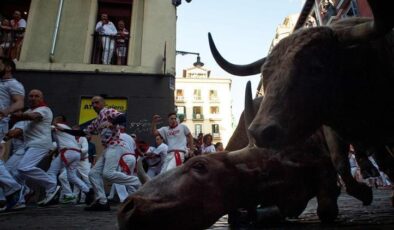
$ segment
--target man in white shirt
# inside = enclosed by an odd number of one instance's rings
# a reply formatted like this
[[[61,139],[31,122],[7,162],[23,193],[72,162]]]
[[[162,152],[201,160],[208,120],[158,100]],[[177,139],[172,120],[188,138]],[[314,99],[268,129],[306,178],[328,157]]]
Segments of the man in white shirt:
[[[27,121],[22,130],[26,149],[24,154],[17,167],[18,176],[20,180],[24,180],[28,179],[40,185],[46,189],[47,193],[47,198],[54,198],[60,187],[56,187],[57,183],[50,178],[46,172],[37,166],[40,161],[46,156],[53,147],[52,142],[51,125],[53,116],[50,108],[45,104],[43,94],[40,90],[34,89],[28,93],[28,100],[30,109],[25,112],[18,115],[21,120]]]
[[[77,166],[83,156],[79,145],[75,137],[67,133],[56,130],[56,127],[59,127],[63,129],[70,129],[70,127],[65,123],[67,119],[63,116],[57,116],[54,121],[54,133],[57,145],[59,151],[59,155],[52,161],[50,167],[47,172],[53,183],[52,187],[47,187],[46,190],[47,194],[51,194],[52,192],[56,190],[57,176],[61,171],[64,167],[66,169],[67,177],[69,181],[87,195],[86,202],[90,204],[94,198],[94,193],[93,189],[89,188],[88,185],[77,176]],[[48,196],[41,202],[39,202],[39,205],[47,205],[53,200],[53,196]]]
[[[113,23],[108,19],[108,14],[104,13],[102,14],[101,15],[101,19],[96,25],[96,29],[95,29],[99,34],[101,39],[103,52],[102,53],[102,63],[105,64],[110,64],[113,55],[115,43],[115,39],[114,39],[117,34],[117,30]]]
[[[152,178],[157,175],[161,173],[163,165],[167,156],[168,148],[168,147],[164,142],[163,138],[159,135],[158,134],[155,138],[156,143],[156,147],[150,147],[146,153],[144,155],[148,165],[148,170],[147,172],[148,176]]]
[[[180,165],[184,162],[186,152],[191,155],[194,149],[193,144],[193,138],[187,126],[183,124],[178,124],[176,113],[172,112],[173,113],[168,114],[168,120],[169,126],[164,126],[159,129],[157,129],[156,125],[161,119],[159,115],[154,115],[152,121],[152,134],[155,136],[160,135],[164,140],[168,146],[168,154],[162,168],[162,172],[167,171]]]
[[[8,130],[9,115],[13,113],[18,110],[21,110],[24,106],[24,97],[25,93],[23,85],[12,77],[16,70],[15,63],[11,60],[7,58],[0,58],[0,74],[1,78],[0,83],[0,141],[2,141]],[[6,208],[10,209],[17,205],[22,187],[10,174],[6,169],[4,163],[0,158],[0,187],[4,189],[4,193],[8,198],[8,204]],[[4,150],[4,143],[0,143],[0,151]]]

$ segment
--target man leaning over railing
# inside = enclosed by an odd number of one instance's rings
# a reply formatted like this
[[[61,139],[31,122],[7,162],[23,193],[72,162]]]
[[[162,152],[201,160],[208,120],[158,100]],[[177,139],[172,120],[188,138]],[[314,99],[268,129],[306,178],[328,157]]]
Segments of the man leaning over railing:
[[[105,64],[110,64],[113,55],[115,43],[114,38],[117,33],[117,30],[113,23],[108,19],[108,14],[104,13],[101,14],[101,19],[96,25],[96,32],[98,32],[101,38],[102,46],[103,50],[102,55],[102,63]]]

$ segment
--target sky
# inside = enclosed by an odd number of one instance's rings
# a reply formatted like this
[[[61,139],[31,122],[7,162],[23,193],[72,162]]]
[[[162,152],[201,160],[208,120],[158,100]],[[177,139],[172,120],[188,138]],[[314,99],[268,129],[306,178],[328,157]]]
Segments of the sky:
[[[244,107],[244,92],[247,81],[251,79],[253,94],[255,94],[260,77],[259,75],[255,75],[248,77],[233,76],[223,70],[218,66],[213,58],[209,48],[207,32],[211,32],[216,45],[220,53],[229,61],[235,64],[248,64],[266,56],[278,25],[282,24],[285,17],[292,14],[301,12],[304,0],[193,0],[189,3],[183,0],[181,5],[177,7],[177,38],[176,50],[200,53],[201,61],[205,64],[204,67],[211,70],[211,77],[230,77],[232,80],[232,89],[233,113],[236,123]],[[178,55],[176,57],[176,73],[177,77],[181,76],[183,69],[190,68],[196,60],[196,55]]]

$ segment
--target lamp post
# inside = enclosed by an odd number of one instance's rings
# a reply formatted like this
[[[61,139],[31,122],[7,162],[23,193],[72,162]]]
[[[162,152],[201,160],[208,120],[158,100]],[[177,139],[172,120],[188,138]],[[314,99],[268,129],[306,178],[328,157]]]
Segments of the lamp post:
[[[205,63],[201,62],[200,54],[196,52],[181,51],[177,50],[176,49],[176,54],[186,55],[188,54],[197,55],[197,60],[194,64],[193,62],[193,66],[198,67],[198,68],[204,66],[204,64]]]

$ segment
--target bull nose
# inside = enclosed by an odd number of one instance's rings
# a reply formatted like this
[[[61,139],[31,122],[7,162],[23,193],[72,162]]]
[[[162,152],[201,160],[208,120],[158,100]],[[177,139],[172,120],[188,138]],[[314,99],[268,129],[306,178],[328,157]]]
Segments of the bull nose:
[[[256,145],[259,147],[274,147],[279,145],[280,141],[283,137],[283,133],[281,128],[277,123],[273,122],[272,122],[267,125],[264,126],[260,125],[252,125],[249,129],[249,130],[256,141]]]

